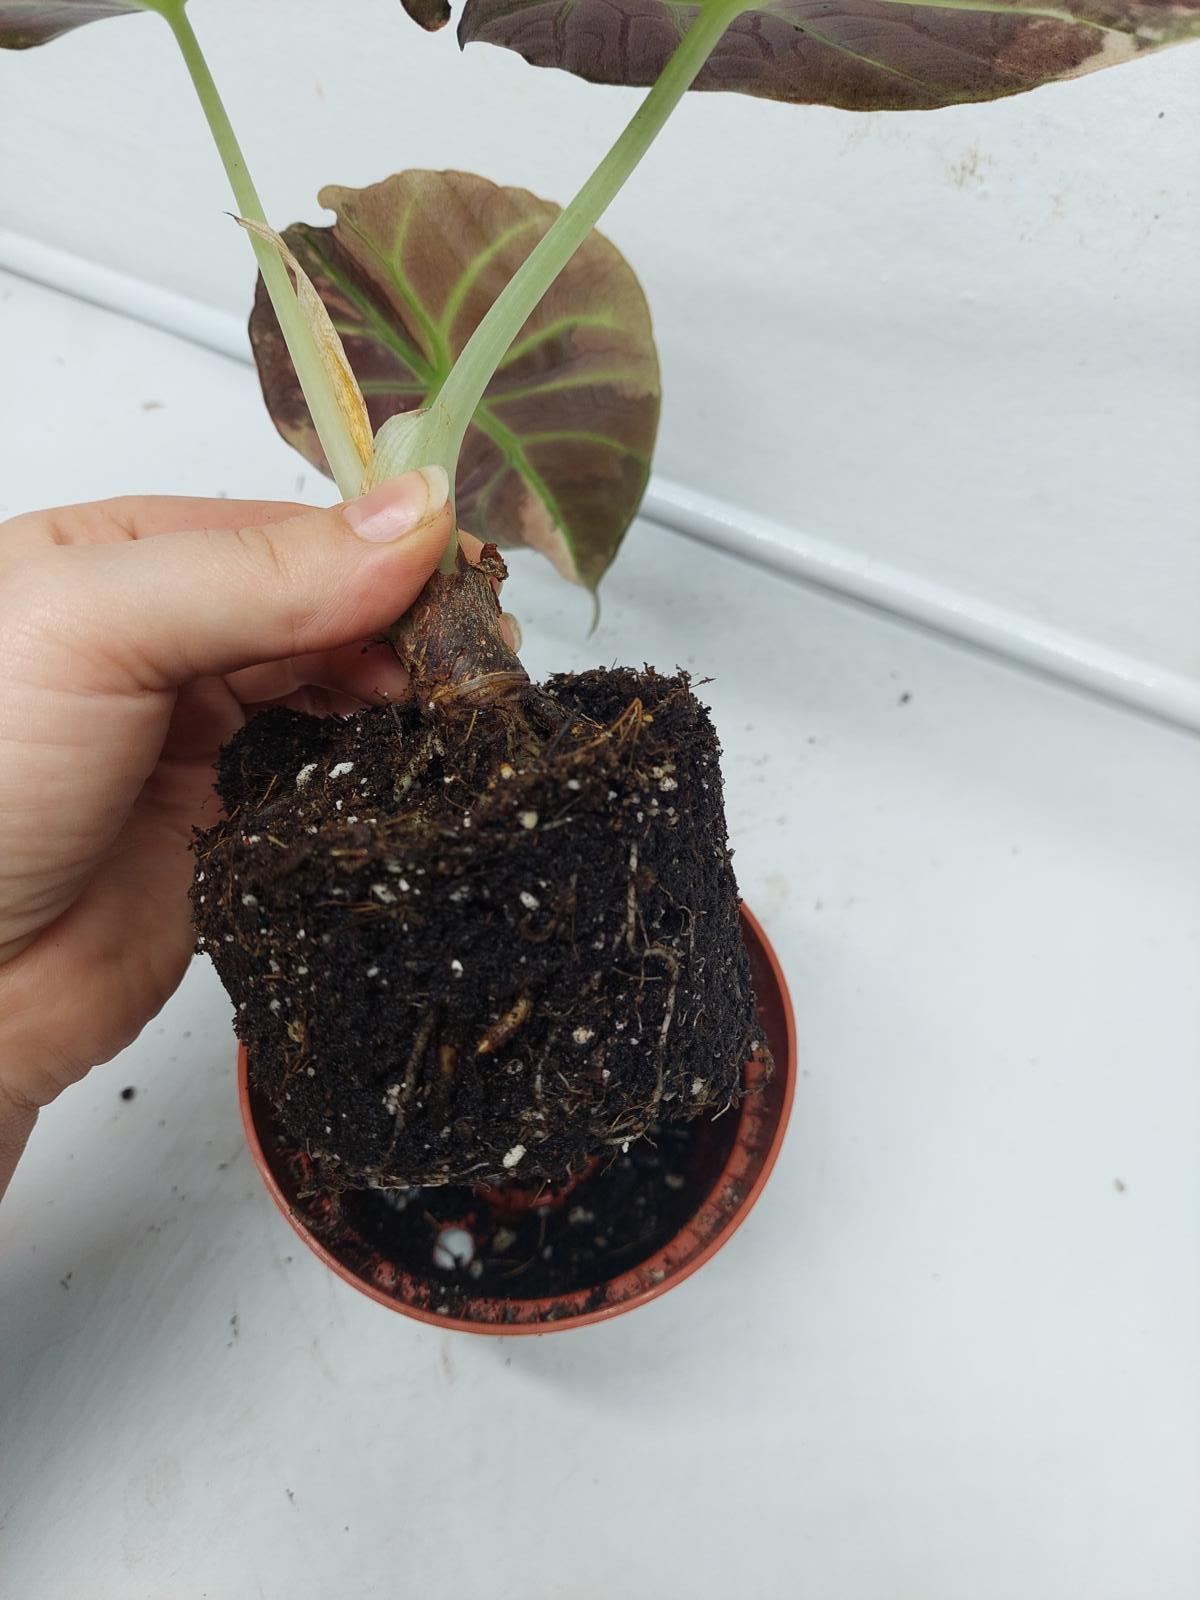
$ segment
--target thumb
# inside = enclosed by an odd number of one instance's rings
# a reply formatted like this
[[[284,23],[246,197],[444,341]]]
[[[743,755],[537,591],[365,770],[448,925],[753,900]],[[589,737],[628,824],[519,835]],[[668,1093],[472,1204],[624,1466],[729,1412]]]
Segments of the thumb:
[[[230,530],[198,530],[116,545],[96,545],[67,549],[54,594],[64,636],[93,661],[101,679],[88,687],[160,689],[254,664],[338,647],[384,630],[411,605],[439,561],[453,530],[446,470],[434,466],[407,473],[342,506],[310,511],[273,524]]]

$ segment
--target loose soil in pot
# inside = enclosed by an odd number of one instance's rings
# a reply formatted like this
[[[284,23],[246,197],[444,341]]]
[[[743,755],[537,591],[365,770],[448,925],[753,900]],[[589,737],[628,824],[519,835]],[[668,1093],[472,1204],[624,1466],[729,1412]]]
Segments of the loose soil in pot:
[[[200,839],[193,899],[200,946],[210,952],[235,1005],[238,1034],[249,1047],[255,1086],[267,1095],[287,1132],[311,1152],[323,1183],[390,1186],[568,1178],[598,1153],[621,1152],[656,1122],[717,1114],[738,1095],[743,1065],[759,1040],[725,832],[716,734],[685,678],[621,669],[558,677],[535,689],[498,636],[494,594],[475,585],[469,626],[444,597],[412,616],[399,648],[415,676],[411,702],[330,720],[279,710],[256,717],[222,754],[218,787],[228,818]]]
[[[579,1290],[604,1289],[612,1278],[645,1259],[672,1239],[697,1208],[697,1189],[714,1181],[736,1133],[737,1117],[655,1125],[626,1152],[604,1158],[565,1193],[551,1185],[541,1190],[522,1185],[516,1207],[506,1187],[462,1186],[357,1191],[343,1195],[340,1210],[347,1225],[343,1238],[356,1238],[388,1261],[413,1263],[435,1282],[429,1301],[452,1315],[460,1314],[467,1300],[480,1295],[499,1299],[565,1296]]]

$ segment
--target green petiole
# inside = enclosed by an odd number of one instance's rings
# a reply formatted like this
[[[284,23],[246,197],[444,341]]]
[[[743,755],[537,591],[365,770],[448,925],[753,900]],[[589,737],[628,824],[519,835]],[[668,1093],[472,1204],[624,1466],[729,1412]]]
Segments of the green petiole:
[[[320,357],[314,336],[300,307],[289,273],[277,251],[268,242],[249,234],[260,271],[327,460],[341,494],[349,500],[360,492],[363,474],[362,462],[342,415],[337,398]],[[267,220],[241,149],[208,66],[184,8],[184,0],[157,0],[155,8],[168,24],[178,44],[230,184],[240,216],[264,224]]]
[[[538,303],[628,179],[732,22],[746,9],[745,0],[714,0],[700,11],[654,85],[613,146],[502,291],[468,341],[428,410],[391,417],[379,430],[369,482],[380,482],[411,468],[435,462],[445,466],[453,483],[461,443],[492,376]],[[441,570],[453,570],[454,546],[448,548]]]
[[[461,445],[491,378],[535,308],[633,172],[733,21],[746,9],[746,0],[711,0],[699,12],[653,87],[612,147],[502,291],[470,338],[429,407],[389,418],[376,435],[374,459],[364,476],[359,456],[284,263],[270,244],[251,234],[251,244],[318,435],[341,493],[346,498],[416,467],[441,464],[454,482]],[[265,224],[265,215],[228,117],[181,0],[156,0],[155,7],[168,23],[179,45],[242,216]],[[456,533],[443,558],[442,571],[452,572],[457,549]]]

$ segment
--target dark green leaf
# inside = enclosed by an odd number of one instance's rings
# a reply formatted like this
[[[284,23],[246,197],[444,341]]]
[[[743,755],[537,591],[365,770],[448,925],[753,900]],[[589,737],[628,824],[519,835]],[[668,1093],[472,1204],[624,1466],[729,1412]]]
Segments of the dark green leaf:
[[[134,0],[0,0],[0,48],[21,49],[39,45],[87,23],[110,17],[153,8]]]
[[[594,231],[530,317],[488,388],[462,451],[456,489],[459,520],[463,528],[504,545],[528,544],[544,551],[566,575],[593,588],[613,557],[644,493],[659,414],[659,372],[646,301],[631,268],[610,241]],[[328,306],[363,391],[375,430],[391,414],[420,408],[433,397],[473,329],[560,210],[523,190],[501,187],[468,173],[409,171],[362,190],[327,187],[319,199],[338,215],[334,227],[292,226],[283,235]],[[268,409],[280,432],[317,467],[326,466],[261,282],[249,328]]]
[[[941,0],[928,4],[881,0],[769,0],[746,10],[730,27],[696,80],[697,89],[730,90],[782,101],[825,104],[854,110],[923,109],[1000,98],[1121,61],[1200,33],[1200,0],[1062,0],[1018,5],[1010,0]],[[534,65],[560,67],[593,82],[647,86],[656,80],[685,27],[702,6],[649,0],[467,0],[459,25],[460,43],[484,41],[514,50]]]

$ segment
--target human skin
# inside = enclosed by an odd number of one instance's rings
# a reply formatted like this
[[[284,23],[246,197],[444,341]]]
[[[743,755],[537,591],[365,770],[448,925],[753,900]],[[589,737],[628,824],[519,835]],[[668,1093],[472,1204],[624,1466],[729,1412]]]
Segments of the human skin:
[[[130,498],[28,513],[0,526],[0,1195],[42,1109],[69,1085],[128,1045],[178,986],[194,947],[187,900],[192,830],[216,818],[212,765],[219,749],[257,706],[279,702],[332,713],[404,695],[407,676],[387,646],[365,647],[408,608],[439,561],[452,527],[445,472],[432,468],[406,475],[345,506],[316,510],[287,503],[173,498]]]

